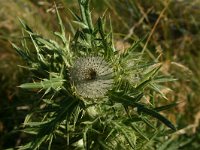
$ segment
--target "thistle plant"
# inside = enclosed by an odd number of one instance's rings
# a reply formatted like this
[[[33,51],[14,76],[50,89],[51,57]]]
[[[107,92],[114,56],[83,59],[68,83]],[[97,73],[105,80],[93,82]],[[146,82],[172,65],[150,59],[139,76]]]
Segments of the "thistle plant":
[[[96,150],[109,149],[149,149],[151,141],[160,136],[165,135],[171,130],[175,130],[174,125],[158,112],[174,106],[174,104],[170,104],[166,106],[156,107],[155,102],[155,93],[160,94],[161,98],[165,98],[161,91],[161,83],[172,80],[163,76],[159,72],[161,64],[154,62],[145,61],[143,53],[140,49],[142,40],[136,41],[123,53],[116,50],[113,43],[113,33],[111,23],[106,23],[106,16],[101,17],[93,24],[89,7],[89,0],[78,0],[81,16],[72,13],[75,19],[74,23],[78,25],[79,27],[72,37],[66,39],[65,28],[57,9],[56,10],[60,31],[54,33],[58,40],[47,39],[34,32],[24,21],[20,20],[24,30],[24,37],[21,48],[13,43],[13,46],[19,54],[27,63],[27,69],[31,71],[34,76],[31,83],[23,83],[20,87],[31,91],[35,94],[31,111],[26,117],[21,129],[21,131],[32,135],[30,141],[24,145],[17,148],[22,149],[92,149]],[[149,97],[149,103],[144,101]],[[55,147],[57,143],[60,147]]]

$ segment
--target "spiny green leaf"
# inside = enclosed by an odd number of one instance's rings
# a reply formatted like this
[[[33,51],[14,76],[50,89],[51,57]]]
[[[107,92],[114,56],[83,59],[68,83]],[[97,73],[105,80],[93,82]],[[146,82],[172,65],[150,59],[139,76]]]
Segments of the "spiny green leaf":
[[[37,126],[37,127],[41,126],[50,122],[52,120],[47,120],[49,121],[36,122],[27,122],[23,124],[26,126],[28,126],[32,127]]]
[[[18,150],[25,150],[30,149],[31,143],[32,142],[30,142],[22,146],[20,146],[19,145]],[[12,148],[12,150],[13,150],[13,149]]]
[[[119,103],[121,103],[125,106],[134,106],[135,104],[135,102],[137,102],[143,97],[143,93],[141,93],[135,97],[131,97],[127,95],[122,95],[121,93],[121,96],[119,92],[118,95],[119,96],[113,95],[112,94],[111,100],[115,101]]]
[[[132,44],[127,50],[128,54],[129,52],[133,52],[139,45],[140,47],[141,42],[142,42],[147,38],[148,34],[145,35],[145,36]]]
[[[58,20],[58,23],[60,26],[61,33],[63,37],[61,38],[64,39],[63,42],[65,42],[65,27],[64,26],[62,20],[58,11],[57,6],[56,8],[56,12]]]
[[[45,64],[46,63],[46,59],[44,57],[41,53],[41,49],[36,42],[36,41],[33,36],[30,35],[31,39],[37,53],[38,60],[44,63]]]
[[[11,43],[12,45],[20,56],[26,61],[31,61],[32,60],[28,54],[16,45],[13,43]]]
[[[25,83],[19,86],[20,88],[31,89],[45,89],[52,88],[56,90],[59,90],[62,86],[65,80],[61,78],[53,78],[49,80],[46,79],[42,81],[38,82],[30,83]]]
[[[147,87],[152,80],[151,78],[149,79],[145,81],[144,81],[137,86],[136,89],[138,91],[143,91],[144,88]]]
[[[158,76],[154,78],[153,81],[153,82],[158,83],[162,83],[165,82],[163,83],[170,82],[177,81],[177,79],[173,78],[169,76],[170,77],[166,76]]]
[[[147,71],[146,69],[147,73],[145,73],[144,77],[143,75],[143,80],[146,80],[150,78],[154,78],[154,77],[156,74],[156,72],[157,74],[162,65],[161,64],[157,64],[157,65],[151,67],[151,65]]]
[[[27,133],[33,135],[37,135],[38,134],[38,130],[40,130],[36,127],[28,127],[24,128],[21,132]]]
[[[143,105],[138,103],[135,103],[136,106],[138,110],[138,112],[142,112],[146,114],[156,118],[162,122],[167,126],[173,130],[176,131],[176,129],[174,125],[167,119],[163,116],[154,110],[152,109],[147,108]]]
[[[75,19],[77,21],[82,22],[81,18],[75,13],[70,9],[68,9],[72,15]]]
[[[177,106],[177,104],[179,103],[175,102],[167,105],[154,108],[155,111],[160,111],[167,110],[176,106]]]
[[[31,29],[22,19],[18,18],[23,27],[27,33],[32,34],[33,32]]]
[[[77,24],[78,26],[84,29],[87,28],[85,29],[89,29],[89,27],[85,24],[81,22],[77,21],[73,21],[73,23]]]
[[[45,39],[41,37],[36,38],[37,42],[38,40],[42,45],[43,43],[43,47],[48,48],[48,50],[54,51],[58,49],[59,49],[59,45],[56,41]]]
[[[149,86],[150,88],[159,93],[162,97],[163,98],[167,100],[167,98],[163,93],[161,90],[161,88],[159,88],[159,85],[152,83],[150,83]]]

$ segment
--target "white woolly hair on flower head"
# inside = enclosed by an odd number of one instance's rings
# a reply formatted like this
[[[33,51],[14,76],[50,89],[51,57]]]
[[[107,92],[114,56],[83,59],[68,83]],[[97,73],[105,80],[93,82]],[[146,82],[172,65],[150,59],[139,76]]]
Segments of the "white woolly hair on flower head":
[[[72,83],[75,87],[76,91],[77,94],[85,98],[100,98],[105,96],[106,92],[112,88],[113,78],[113,70],[109,63],[105,61],[103,57],[97,56],[88,56],[84,57],[80,57],[75,60],[73,65],[69,72],[70,75],[70,79]]]

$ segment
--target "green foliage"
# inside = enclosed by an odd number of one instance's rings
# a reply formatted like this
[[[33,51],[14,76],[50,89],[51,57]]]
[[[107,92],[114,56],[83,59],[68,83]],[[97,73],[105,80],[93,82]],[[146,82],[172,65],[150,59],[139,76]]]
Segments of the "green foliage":
[[[59,14],[57,8],[56,10],[60,31],[53,33],[58,40],[54,40],[46,39],[32,31],[32,30],[24,21],[20,20],[24,30],[24,39],[22,42],[22,48],[14,44],[13,46],[21,57],[26,61],[28,66],[26,68],[33,72],[35,77],[33,83],[23,83],[20,87],[35,92],[35,99],[36,103],[31,113],[27,115],[21,131],[32,135],[32,139],[26,145],[18,147],[20,149],[41,149],[46,146],[50,149],[53,149],[55,143],[59,141],[64,141],[60,149],[101,149],[148,149],[148,145],[159,135],[157,134],[167,130],[159,124],[158,120],[160,121],[172,130],[176,130],[173,124],[159,112],[175,105],[176,104],[159,107],[154,106],[154,97],[150,93],[158,93],[162,98],[166,98],[160,89],[162,82],[173,81],[174,79],[164,77],[160,75],[159,70],[161,65],[154,62],[146,62],[142,51],[140,53],[140,43],[145,39],[137,41],[123,53],[116,50],[113,43],[112,25],[107,26],[105,16],[99,18],[95,24],[92,23],[91,14],[89,7],[89,0],[79,0],[81,16],[76,14],[71,11],[75,19],[74,23],[79,26],[71,40],[66,38],[64,25]],[[106,90],[104,97],[99,97],[92,99],[77,93],[77,85],[72,82],[69,71],[74,69],[75,62],[80,58],[93,57],[99,56],[104,59],[106,64],[102,61],[100,65],[94,59],[94,64],[99,66],[90,69],[103,68],[112,68],[112,75],[113,83],[112,88]],[[99,88],[104,88],[103,83],[107,84],[107,70],[101,69],[106,73],[99,79],[104,81],[99,83]],[[86,84],[94,83],[93,80],[89,80],[84,74],[80,74]],[[145,103],[145,97],[151,97],[151,103]],[[110,30],[107,34],[106,30]]]

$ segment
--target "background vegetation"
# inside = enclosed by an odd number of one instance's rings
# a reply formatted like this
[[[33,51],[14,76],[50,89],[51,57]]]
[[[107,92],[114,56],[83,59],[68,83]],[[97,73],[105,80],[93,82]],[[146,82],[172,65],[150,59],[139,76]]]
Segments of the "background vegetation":
[[[162,72],[167,75],[171,74],[179,80],[168,85],[172,90],[164,91],[168,99],[167,103],[177,101],[178,105],[172,110],[165,112],[173,123],[176,124],[179,130],[167,139],[162,139],[164,144],[159,149],[199,149],[200,134],[200,106],[199,94],[200,88],[200,50],[200,1],[198,0],[107,0],[91,0],[91,8],[94,14],[93,19],[96,20],[98,16],[105,14],[111,18],[115,35],[115,45],[117,49],[122,50],[130,45],[133,41],[138,39],[149,33],[146,43],[143,43],[146,48],[147,52],[151,59],[156,59],[159,54],[159,61],[163,62]],[[25,135],[17,133],[10,132],[22,123],[26,114],[29,110],[28,103],[32,103],[30,94],[18,89],[17,86],[26,81],[29,73],[24,71],[23,68],[18,67],[22,62],[11,46],[10,41],[15,42],[19,42],[21,37],[21,27],[17,17],[19,17],[27,21],[34,30],[48,37],[52,36],[51,31],[55,31],[58,28],[56,20],[54,5],[54,1],[49,0],[40,0],[36,1],[32,0],[2,0],[0,7],[0,84],[0,149],[17,146],[23,140]],[[74,11],[78,11],[77,0],[58,0],[56,3],[66,26],[66,29],[69,34],[73,31],[69,21],[72,17],[68,10],[68,7]],[[166,103],[166,101],[158,99],[160,104]],[[156,143],[151,146],[156,148]]]

